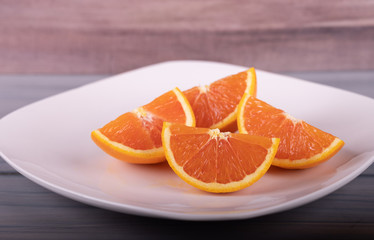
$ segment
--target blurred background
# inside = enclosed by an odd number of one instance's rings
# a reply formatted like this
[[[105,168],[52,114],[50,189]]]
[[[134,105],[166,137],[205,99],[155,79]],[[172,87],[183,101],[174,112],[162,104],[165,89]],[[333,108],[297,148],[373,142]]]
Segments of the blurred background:
[[[306,0],[302,1],[290,0],[279,1],[275,0],[257,1],[235,0],[207,0],[203,1],[193,0],[69,0],[62,1],[50,0],[0,0],[0,74],[114,74],[162,61],[188,59],[217,61],[255,67],[265,70],[279,72],[365,70],[374,69],[374,1],[370,0]]]
[[[0,0],[0,118],[23,106],[44,98],[112,75],[159,62],[174,60],[202,60],[224,62],[275,72],[352,91],[374,98],[374,0],[256,0],[43,0]],[[308,205],[282,213],[244,221],[213,223],[200,223],[171,221],[140,217],[112,212],[82,204],[60,196],[26,179],[0,158],[0,239],[89,239],[117,239],[125,237],[129,239],[173,239],[181,233],[186,234],[185,239],[196,238],[198,232],[233,239],[251,238],[255,235],[268,236],[276,235],[282,239],[323,239],[330,235],[334,239],[372,239],[374,227],[374,194],[373,187],[374,165],[349,184],[328,196]],[[157,235],[172,236],[168,238],[157,237]]]

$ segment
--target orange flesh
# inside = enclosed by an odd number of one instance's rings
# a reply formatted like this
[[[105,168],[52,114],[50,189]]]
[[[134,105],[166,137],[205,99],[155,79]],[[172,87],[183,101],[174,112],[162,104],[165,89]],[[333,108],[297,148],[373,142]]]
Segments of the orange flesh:
[[[241,99],[246,89],[247,85],[246,81],[247,77],[247,73],[245,71],[219,80],[214,82],[207,87],[206,91],[200,91],[199,87],[192,88],[183,92],[190,103],[196,118],[196,127],[204,127],[208,128],[221,121],[234,111]]]
[[[244,124],[245,128],[250,135],[257,135],[269,137],[275,137],[280,138],[280,142],[276,156],[279,159],[288,159],[293,160],[309,158],[321,152],[326,148],[334,141],[336,137],[319,129],[312,126],[301,120],[290,119],[284,111],[277,109],[266,103],[260,100],[250,97],[246,103],[244,110],[245,121]]]
[[[109,140],[119,143],[134,149],[143,150],[162,147],[161,136],[163,121],[166,121],[180,123],[185,123],[186,117],[182,107],[173,91],[169,91],[154,100],[150,103],[143,106],[142,108],[144,111],[143,115],[132,112],[127,112],[116,119],[110,122],[100,129],[99,130],[102,134],[109,138]]]
[[[203,182],[210,183],[214,182],[223,184],[241,180],[248,175],[254,172],[263,162],[268,152],[267,149],[272,146],[272,139],[264,137],[253,136],[242,134],[225,133],[227,137],[213,137],[208,133],[210,129],[194,129],[183,126],[174,125],[171,129],[170,146],[177,164],[182,167],[187,174]]]
[[[143,106],[143,108],[145,111],[150,113],[155,116],[165,121],[180,123],[185,123],[186,121],[186,117],[183,108],[177,98],[173,91],[169,91],[155,99],[151,102]],[[161,130],[162,128],[162,122],[160,128]]]
[[[143,124],[141,120],[133,112],[129,112],[122,115],[121,116],[105,125],[103,128],[99,129],[100,132],[107,137],[112,141],[117,142],[135,149],[150,149],[155,147],[154,143],[150,137],[150,133],[144,128],[143,129]]]

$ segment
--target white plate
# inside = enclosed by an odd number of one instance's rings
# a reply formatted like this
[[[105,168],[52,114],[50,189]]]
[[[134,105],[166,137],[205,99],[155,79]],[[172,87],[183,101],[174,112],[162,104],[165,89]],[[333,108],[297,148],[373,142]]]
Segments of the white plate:
[[[199,84],[207,84],[219,78],[244,70],[244,67],[219,63],[196,61],[176,61],[153,65],[122,74],[57,95],[24,107],[2,118],[0,122],[0,155],[14,168],[33,181],[57,193],[84,203],[121,212],[140,215],[190,220],[220,220],[249,218],[290,209],[315,200],[332,192],[352,180],[367,168],[374,161],[374,136],[373,132],[374,112],[374,99],[329,87],[258,70],[258,97],[277,107],[281,108],[298,118],[304,119],[308,122],[343,139],[346,143],[345,147],[335,156],[327,162],[312,169],[293,171],[271,168],[265,176],[249,188],[230,194],[212,194],[201,191],[185,183],[165,164],[143,166],[127,164],[114,159],[102,152],[90,139],[90,132],[121,114],[145,103],[176,86],[183,90]]]

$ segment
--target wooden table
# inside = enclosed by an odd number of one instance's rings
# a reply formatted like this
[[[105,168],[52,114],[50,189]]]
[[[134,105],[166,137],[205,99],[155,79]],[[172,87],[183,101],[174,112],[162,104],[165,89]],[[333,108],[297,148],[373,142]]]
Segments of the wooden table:
[[[188,0],[144,0],[140,1],[126,0],[66,0],[62,1],[44,0],[32,0],[24,1],[2,0],[0,10],[0,73],[86,74],[116,73],[162,61],[185,59],[219,61],[243,65],[253,65],[260,69],[275,71],[285,71],[362,70],[374,69],[374,15],[374,5],[372,0],[306,0],[302,1],[288,0],[243,0],[232,1],[218,0],[192,1]]]
[[[209,239],[219,238],[226,239],[248,239],[255,237],[274,239],[324,239],[328,237],[332,239],[374,239],[374,164],[353,181],[331,194],[319,200],[295,209],[279,213],[247,220],[214,222],[189,222],[150,218],[117,213],[86,205],[66,198],[49,191],[25,178],[0,159],[0,239],[136,239],[194,239],[198,237]],[[71,76],[41,75],[0,75],[0,118],[22,106],[43,98],[105,77],[98,75]],[[286,74],[356,92],[374,98],[374,71],[342,72],[287,73]]]

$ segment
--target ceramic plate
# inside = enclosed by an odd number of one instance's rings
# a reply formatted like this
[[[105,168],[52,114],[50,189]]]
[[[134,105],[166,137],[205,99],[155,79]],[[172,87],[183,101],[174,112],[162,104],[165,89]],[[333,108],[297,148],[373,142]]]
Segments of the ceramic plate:
[[[150,165],[132,165],[114,159],[102,152],[90,139],[90,132],[122,114],[148,102],[176,86],[184,90],[196,85],[208,84],[217,79],[242,71],[245,67],[219,63],[195,61],[174,61],[154,65],[142,68],[93,83],[40,101],[22,108],[0,119],[0,154],[7,162],[22,174],[37,183],[61,195],[92,205],[116,211],[138,215],[190,220],[220,220],[250,218],[290,209],[315,200],[332,192],[352,180],[367,168],[374,161],[374,136],[373,132],[374,112],[367,110],[374,109],[374,100],[357,94],[297,79],[258,70],[258,97],[277,107],[285,110],[290,114],[337,136],[346,142],[345,147],[329,161],[311,169],[294,171],[271,168],[267,174],[252,186],[238,192],[227,194],[212,194],[201,191],[183,182],[166,164]]]

